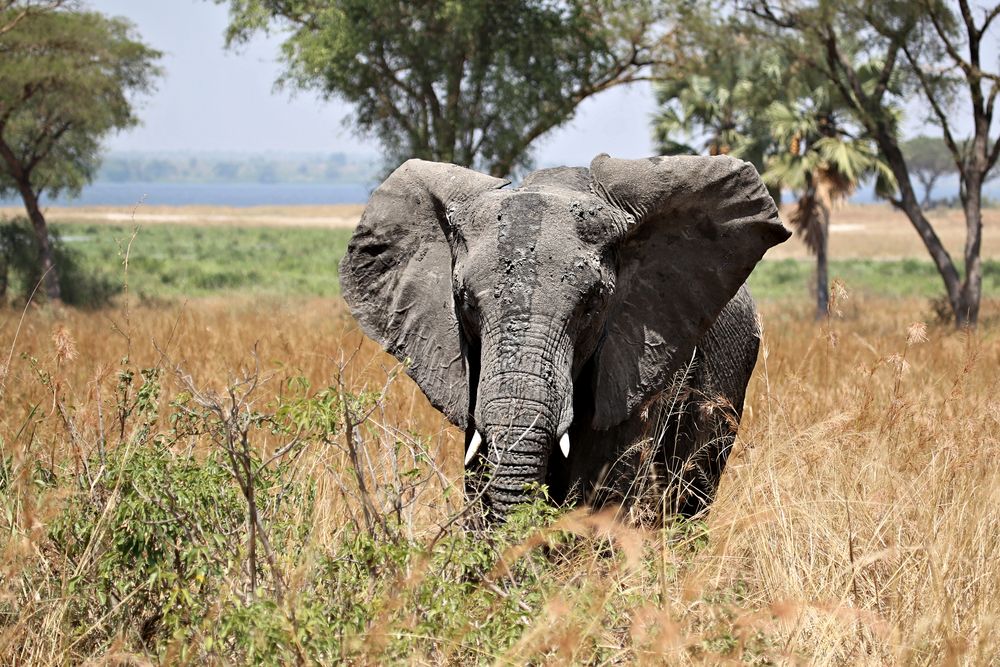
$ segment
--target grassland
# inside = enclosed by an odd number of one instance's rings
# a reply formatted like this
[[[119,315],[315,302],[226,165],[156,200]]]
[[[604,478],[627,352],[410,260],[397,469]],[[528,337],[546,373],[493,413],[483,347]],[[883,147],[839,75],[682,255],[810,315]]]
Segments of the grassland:
[[[295,256],[332,281],[337,251],[316,241],[336,236],[333,230],[290,230],[261,240],[266,230],[227,230],[182,242],[182,228],[150,224],[134,240],[129,271],[130,299],[96,311],[33,308],[0,318],[0,646],[0,663],[150,662],[225,663],[612,664],[996,664],[1000,659],[1000,404],[998,292],[987,293],[986,324],[974,335],[931,322],[924,287],[894,298],[874,295],[885,274],[849,279],[832,321],[814,325],[805,287],[791,297],[792,276],[754,285],[763,294],[764,348],[750,390],[740,437],[712,511],[704,521],[671,523],[662,530],[629,527],[608,517],[530,507],[490,541],[468,537],[461,529],[461,439],[390,359],[357,331],[339,298],[282,273],[300,274]],[[156,256],[169,275],[211,266],[231,250],[274,289],[242,283],[196,288],[194,299],[141,275]],[[87,261],[120,272],[116,243],[89,255]],[[891,267],[917,286],[904,261],[882,262],[860,253],[851,261]],[[786,260],[764,264],[754,280],[787,266]],[[129,228],[108,233],[128,241]]]
[[[303,297],[328,297],[338,295],[337,267],[351,232],[342,218],[316,210],[299,211],[295,216],[281,218],[276,211],[263,210],[245,214],[204,212],[213,222],[201,225],[177,221],[178,217],[197,213],[147,213],[161,222],[148,222],[137,227],[113,222],[57,222],[54,227],[68,249],[78,255],[83,271],[109,281],[120,283],[125,249],[129,247],[130,289],[141,298],[149,300],[177,299],[239,293]],[[834,248],[842,246],[830,264],[831,277],[858,294],[924,298],[930,300],[942,293],[941,279],[930,260],[918,253],[910,257],[884,256],[884,238],[867,242],[855,226],[849,239],[834,238]],[[762,300],[797,298],[808,293],[815,264],[795,240],[763,262],[750,278],[751,289]],[[983,270],[985,294],[1000,293],[1000,247],[994,256],[992,243],[987,245]],[[237,226],[240,220],[251,222],[250,226]],[[126,216],[120,211],[108,215]]]
[[[85,272],[122,283],[124,257],[127,249],[129,258],[129,288],[143,300],[179,299],[223,294],[244,293],[296,296],[333,296],[339,293],[337,265],[345,250],[351,232],[347,229],[211,226],[162,224],[143,227],[133,236],[134,228],[114,225],[54,225],[66,248],[73,251]]]

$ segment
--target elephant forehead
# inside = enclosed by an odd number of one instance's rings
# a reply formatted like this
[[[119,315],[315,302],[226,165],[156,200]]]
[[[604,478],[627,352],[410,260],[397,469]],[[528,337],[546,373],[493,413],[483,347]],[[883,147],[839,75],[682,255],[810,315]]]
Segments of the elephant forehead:
[[[570,247],[576,242],[582,241],[588,244],[608,240],[595,238],[592,231],[602,226],[598,222],[610,219],[613,213],[605,202],[590,194],[558,188],[534,188],[526,190],[504,190],[489,192],[475,201],[463,217],[475,219],[478,230],[496,230],[498,243],[503,246],[513,243],[523,246],[543,244],[553,248]]]
[[[475,262],[483,261],[509,271],[539,261],[549,264],[562,264],[581,254],[592,254],[591,244],[583,239],[576,224],[575,212],[585,208],[579,197],[552,195],[547,193],[514,191],[481,198],[472,214],[476,219],[476,231],[468,237],[471,242],[469,248]]]
[[[581,192],[557,189],[533,188],[529,190],[496,191],[484,194],[454,216],[461,219],[468,240],[467,251],[458,258],[454,269],[458,280],[471,285],[480,298],[490,295],[501,303],[516,303],[525,307],[541,294],[564,294],[569,299],[601,278],[600,265],[608,239],[596,243],[582,234],[581,219],[592,221],[608,213],[602,202]]]

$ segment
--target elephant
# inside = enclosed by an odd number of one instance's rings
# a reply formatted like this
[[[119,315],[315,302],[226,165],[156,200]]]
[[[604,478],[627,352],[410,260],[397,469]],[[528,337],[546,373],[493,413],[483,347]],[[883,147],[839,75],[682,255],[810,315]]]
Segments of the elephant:
[[[753,165],[728,156],[670,156],[620,160],[601,153],[588,166],[540,169],[527,175],[519,185],[456,165],[411,159],[395,170],[372,194],[340,265],[341,292],[362,330],[402,362],[432,404],[465,433],[466,498],[477,501],[488,524],[505,519],[516,505],[531,500],[545,484],[554,503],[624,503],[641,476],[655,476],[665,513],[692,516],[704,511],[713,499],[741,417],[746,389],[757,358],[760,334],[756,307],[744,282],[766,251],[791,236]]]

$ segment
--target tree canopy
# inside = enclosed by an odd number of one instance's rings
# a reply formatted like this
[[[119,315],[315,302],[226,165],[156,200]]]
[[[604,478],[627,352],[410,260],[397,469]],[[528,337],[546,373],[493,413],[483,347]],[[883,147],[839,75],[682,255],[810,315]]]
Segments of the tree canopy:
[[[981,298],[982,185],[1000,154],[1000,145],[993,120],[995,101],[1000,90],[1000,74],[983,63],[983,43],[995,37],[994,28],[1000,5],[973,6],[966,0],[895,0],[875,3],[865,0],[815,0],[793,3],[754,0],[746,3],[743,30],[783,45],[792,61],[824,77],[837,91],[854,120],[877,147],[899,186],[891,202],[905,213],[920,236],[943,279],[950,306],[958,326],[976,325]],[[927,113],[925,120],[937,125],[959,171],[962,201],[967,225],[963,276],[922,209],[911,180],[912,169],[901,147],[899,110],[907,100],[918,100]],[[973,128],[967,139],[959,136],[962,125]]]
[[[894,188],[894,177],[879,157],[878,150],[854,120],[836,88],[814,68],[803,68],[794,51],[777,39],[763,40],[754,30],[747,30],[739,16],[728,14],[718,6],[678,4],[671,19],[675,27],[667,41],[672,52],[671,65],[657,67],[657,97],[662,109],[654,120],[654,130],[661,152],[728,154],[753,162],[779,203],[782,190],[793,190],[799,201],[787,218],[817,258],[817,317],[826,317],[828,310],[827,248],[832,207],[849,196],[862,179],[875,175],[884,194]]]
[[[660,108],[653,122],[654,137],[659,151],[664,154],[692,153],[729,154],[752,162],[760,172],[765,169],[765,157],[773,148],[773,140],[763,112],[772,101],[784,95],[784,75],[787,65],[782,52],[771,45],[760,43],[741,33],[738,21],[728,16],[716,4],[694,4],[678,3],[669,16],[673,28],[662,42],[664,51],[654,71],[656,97]]]
[[[309,89],[350,102],[356,111],[348,121],[358,132],[376,137],[385,148],[387,167],[410,157],[452,162],[503,176],[530,164],[532,142],[570,119],[582,100],[610,87],[642,79],[642,70],[654,60],[647,40],[656,18],[651,2],[622,0],[451,0],[447,2],[382,0],[215,0],[230,5],[229,45],[238,44],[258,31],[280,30],[286,33],[282,48],[285,70],[280,82],[293,88]]]
[[[149,90],[158,71],[154,62],[160,55],[133,36],[131,24],[121,19],[110,19],[93,12],[65,10],[43,11],[39,8],[15,21],[11,29],[0,35],[0,196],[20,195],[38,238],[40,261],[49,297],[59,299],[58,272],[54,266],[45,221],[38,204],[41,194],[75,193],[92,179],[98,166],[101,141],[111,132],[135,125],[138,121],[133,108],[132,94]],[[0,16],[0,25],[9,24],[20,10],[17,3]]]
[[[900,146],[911,170],[924,188],[924,194],[921,200],[921,206],[926,209],[933,204],[932,193],[935,183],[941,176],[957,172],[957,167],[949,148],[941,137],[933,137],[921,135],[908,140]]]

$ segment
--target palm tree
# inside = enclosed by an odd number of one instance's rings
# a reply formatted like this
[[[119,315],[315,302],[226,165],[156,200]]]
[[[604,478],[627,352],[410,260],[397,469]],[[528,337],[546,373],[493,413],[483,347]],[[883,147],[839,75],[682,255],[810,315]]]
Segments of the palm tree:
[[[833,210],[853,193],[860,182],[872,176],[876,178],[876,190],[879,195],[890,194],[895,188],[895,180],[889,167],[881,158],[873,141],[852,134],[824,88],[819,87],[790,102],[775,101],[769,106],[764,115],[769,124],[771,136],[782,149],[769,157],[762,178],[770,187],[787,188],[798,194],[798,201],[788,220],[817,260],[816,281],[816,319],[824,319],[829,313],[828,246],[830,223]]]
[[[816,285],[817,319],[829,315],[828,241],[831,216],[837,205],[849,198],[861,181],[874,176],[879,196],[891,195],[896,186],[891,170],[882,160],[874,142],[852,120],[839,94],[821,74],[804,68],[780,43],[762,41],[735,29],[711,7],[698,3],[680,3],[674,31],[668,35],[675,52],[681,54],[676,61],[656,69],[659,112],[653,121],[653,133],[660,152],[667,154],[689,153],[728,154],[750,161],[761,172],[774,200],[780,204],[782,188],[796,192],[798,200],[788,220],[817,259]],[[882,74],[882,65],[874,62],[859,71],[864,86]]]
[[[678,68],[662,73],[655,90],[661,109],[652,122],[654,137],[661,154],[699,154],[704,152],[710,155],[730,154],[749,161],[761,170],[771,142],[767,123],[755,111],[761,109],[767,99],[774,99],[768,91],[769,84],[778,85],[783,67],[780,52],[755,49],[749,43],[715,51],[709,59],[699,61],[689,70]],[[679,141],[678,137],[702,139],[700,147]]]

